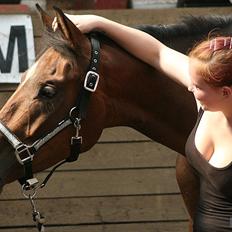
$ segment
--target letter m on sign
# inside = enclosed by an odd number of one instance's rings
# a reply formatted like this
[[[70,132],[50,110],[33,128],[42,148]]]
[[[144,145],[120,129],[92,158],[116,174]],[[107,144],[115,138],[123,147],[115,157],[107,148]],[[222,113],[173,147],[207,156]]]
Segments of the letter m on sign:
[[[10,73],[11,71],[15,46],[16,42],[17,44],[18,52],[18,56],[19,72],[21,73],[28,69],[28,59],[27,48],[26,31],[25,26],[11,26],[9,39],[7,53],[6,57],[5,59],[1,47],[0,50],[0,67],[1,73]]]
[[[33,63],[35,59],[34,46],[34,41],[32,21],[30,15],[24,15],[21,14],[17,15],[0,15],[0,83],[20,83],[20,74],[29,68]]]

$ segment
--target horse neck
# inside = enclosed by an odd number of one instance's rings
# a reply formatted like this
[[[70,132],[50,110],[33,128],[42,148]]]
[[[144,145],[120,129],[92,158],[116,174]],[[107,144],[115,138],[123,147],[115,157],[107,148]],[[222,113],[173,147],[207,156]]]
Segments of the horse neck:
[[[106,122],[105,127],[126,126],[131,127],[144,134],[150,138],[167,146],[175,150],[183,152],[183,146],[189,131],[184,128],[179,126],[177,122],[179,118],[176,114],[176,108],[180,109],[180,114],[184,115],[193,111],[188,103],[192,101],[189,97],[185,98],[186,94],[185,90],[165,76],[153,68],[147,65],[119,49],[108,48],[110,49],[105,53],[105,57],[101,60],[107,60],[107,63],[103,64],[104,67],[103,72],[102,86],[104,90],[106,110]],[[191,116],[189,120],[183,119],[184,123],[188,124],[195,120]],[[176,139],[174,143],[173,139],[174,136]]]
[[[127,54],[118,48],[112,48],[107,51],[107,58],[112,62],[111,66],[105,64],[106,69],[104,75],[106,78],[105,82],[107,87],[106,90],[107,118],[105,127],[120,126],[128,126],[133,128],[148,136],[150,138],[179,152],[184,152],[184,145],[189,134],[195,122],[197,113],[195,101],[191,94],[170,80],[163,74]],[[169,36],[172,40],[163,42],[169,46],[181,52],[186,53],[196,42],[206,37],[211,29],[206,27],[201,33],[189,34],[178,36]],[[231,34],[230,25],[225,26],[223,33]]]

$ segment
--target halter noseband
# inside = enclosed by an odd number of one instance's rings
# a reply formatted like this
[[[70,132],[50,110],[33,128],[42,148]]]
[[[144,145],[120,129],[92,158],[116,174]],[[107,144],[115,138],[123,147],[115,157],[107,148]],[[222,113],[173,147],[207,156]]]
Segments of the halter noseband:
[[[81,119],[85,118],[88,104],[91,93],[95,91],[97,87],[99,79],[98,69],[100,56],[100,45],[99,41],[94,37],[96,36],[91,36],[90,41],[91,39],[92,50],[90,66],[85,78],[83,88],[81,89],[81,93],[78,97],[76,106],[71,109],[68,116],[59,123],[56,128],[51,131],[43,137],[35,141],[32,145],[28,145],[19,140],[16,135],[6,126],[0,121],[0,131],[6,138],[15,150],[15,154],[18,161],[24,168],[24,177],[18,180],[25,189],[33,189],[38,182],[36,178],[33,178],[32,165],[33,158],[38,150],[46,143],[50,140],[60,132],[67,127],[72,124],[76,129],[76,135],[71,138],[70,145],[71,151],[69,157],[57,164],[52,170],[47,177],[43,182],[40,187],[44,187],[46,183],[50,177],[57,167],[66,162],[71,162],[77,160],[80,152],[80,148],[82,143],[82,138],[79,134],[80,126]]]

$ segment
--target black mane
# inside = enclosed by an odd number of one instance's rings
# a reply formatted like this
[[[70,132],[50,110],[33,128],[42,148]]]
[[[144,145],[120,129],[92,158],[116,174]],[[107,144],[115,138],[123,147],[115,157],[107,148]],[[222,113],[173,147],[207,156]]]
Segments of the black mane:
[[[232,16],[220,16],[216,15],[212,16],[194,16],[191,15],[183,17],[181,21],[174,24],[170,24],[164,25],[165,24],[155,25],[141,25],[136,27],[136,28],[145,32],[151,35],[156,38],[162,42],[166,42],[166,44],[170,42],[171,38],[179,38],[183,37],[184,38],[188,36],[200,37],[208,31],[215,31],[211,34],[215,34],[218,35],[221,29],[225,28],[230,25],[232,25]],[[81,48],[78,49],[79,53],[77,55],[77,50],[74,50],[70,43],[63,38],[60,32],[55,32],[45,31],[46,48],[52,47],[64,56],[72,60],[75,60],[77,56],[82,57]],[[101,33],[97,33],[100,40],[105,43],[110,43],[112,46],[112,40],[105,35]],[[232,34],[232,31],[226,34]]]
[[[207,31],[211,31],[215,30],[219,35],[220,29],[224,28],[227,26],[232,25],[232,16],[221,16],[217,15],[211,16],[194,16],[191,15],[183,17],[181,21],[174,24],[162,25],[141,25],[137,27],[135,27],[155,37],[161,41],[165,41],[169,38],[185,36],[194,36],[203,34]],[[231,30],[230,35],[232,32]]]

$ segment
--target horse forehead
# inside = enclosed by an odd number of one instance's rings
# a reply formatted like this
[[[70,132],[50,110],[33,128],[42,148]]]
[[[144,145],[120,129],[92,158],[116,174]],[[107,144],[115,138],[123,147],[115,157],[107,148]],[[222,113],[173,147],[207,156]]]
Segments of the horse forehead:
[[[35,62],[28,70],[26,73],[26,76],[25,81],[34,76],[34,75],[36,71],[38,66],[38,62]]]
[[[48,51],[44,53],[44,54],[38,61],[41,66],[50,67],[48,66],[55,65],[61,65],[67,62],[67,59],[65,58],[59,53],[53,49],[48,49]]]
[[[25,80],[32,78],[41,73],[41,74],[47,70],[53,68],[60,69],[61,72],[63,68],[68,61],[68,60],[63,57],[57,52],[53,50],[49,49],[49,51],[42,55],[27,71]]]

